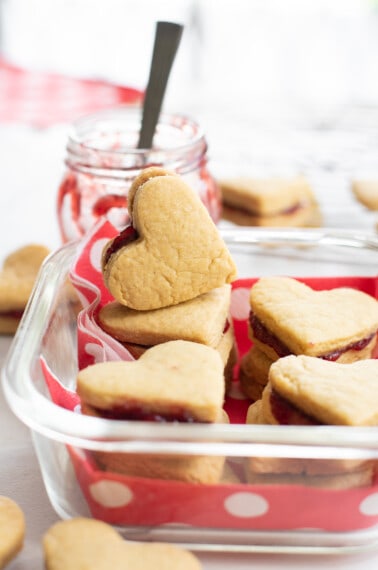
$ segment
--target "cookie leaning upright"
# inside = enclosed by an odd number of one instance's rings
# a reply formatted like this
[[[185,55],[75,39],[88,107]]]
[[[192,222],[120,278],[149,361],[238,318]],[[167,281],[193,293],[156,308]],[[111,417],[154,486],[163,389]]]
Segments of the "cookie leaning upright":
[[[168,172],[163,169],[152,168],[144,170],[135,180],[130,190],[129,199],[129,213],[132,220],[132,227],[127,228],[120,235],[109,242],[104,250],[102,260],[102,270],[106,286],[117,301],[124,305],[137,310],[149,310],[174,305],[196,297],[201,294],[231,282],[236,278],[236,267],[226,246],[205,207],[195,193],[178,175]]]

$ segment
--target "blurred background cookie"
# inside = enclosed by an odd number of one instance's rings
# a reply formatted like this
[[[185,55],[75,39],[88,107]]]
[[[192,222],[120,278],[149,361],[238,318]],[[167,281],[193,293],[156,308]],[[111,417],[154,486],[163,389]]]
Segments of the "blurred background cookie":
[[[24,539],[25,529],[25,522],[23,512],[16,502],[9,498],[4,496],[0,496],[0,568],[4,568],[7,563],[11,561],[22,548]]]
[[[75,518],[70,520],[58,522],[47,530],[43,537],[43,546],[46,570],[78,569],[104,570],[120,568],[143,568],[147,570],[155,569],[166,570],[173,568],[179,570],[201,570],[201,565],[198,559],[188,551],[173,545],[157,543],[145,543],[124,541],[113,527],[101,521],[87,518]]]
[[[378,211],[378,180],[358,179],[352,180],[351,186],[353,194],[358,201],[363,205],[370,210],[374,211]]]
[[[43,261],[49,253],[49,249],[43,245],[35,244],[31,244],[18,249],[12,253],[5,259],[2,270],[0,273],[0,334],[13,334],[16,330],[32,290],[41,265]]]
[[[247,225],[268,227],[295,226],[293,227],[320,225],[321,221],[321,215],[311,186],[304,177],[285,178],[271,178],[261,179],[246,177],[237,177],[219,181],[222,198],[222,218],[239,225]]]

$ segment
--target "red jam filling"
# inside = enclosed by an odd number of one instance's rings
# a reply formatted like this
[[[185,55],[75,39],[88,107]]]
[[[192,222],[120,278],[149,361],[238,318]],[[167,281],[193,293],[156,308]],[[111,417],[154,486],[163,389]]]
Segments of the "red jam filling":
[[[280,358],[292,354],[289,348],[272,333],[269,330],[251,311],[249,318],[250,325],[253,331],[254,337],[261,342],[270,346]],[[376,331],[370,335],[358,341],[336,350],[322,355],[318,355],[318,358],[330,361],[335,361],[344,353],[350,350],[360,351],[364,349],[371,341],[375,337]]]
[[[0,312],[0,316],[4,318],[9,318],[17,320],[20,320],[23,314],[23,310],[19,309],[21,310],[13,310]]]
[[[94,409],[100,416],[107,419],[137,421],[145,421],[161,423],[200,423],[193,416],[183,409],[179,409],[169,414],[160,414],[146,408],[136,406],[132,407],[122,406],[116,406],[108,410],[106,410],[95,408]]]
[[[269,403],[273,415],[280,425],[321,425],[321,423],[292,404],[285,398],[280,395],[274,388],[270,393]]]
[[[222,335],[223,334],[225,334],[230,328],[230,323],[228,319],[227,318],[223,331]]]
[[[262,321],[258,319],[251,310],[249,317],[249,321],[255,337],[257,339],[261,342],[268,345],[273,348],[279,357],[283,357],[292,354],[290,350],[287,346],[268,330],[262,322]]]
[[[121,248],[138,239],[139,235],[138,233],[132,225],[129,225],[115,238],[111,242],[106,251],[104,257],[104,264],[106,265],[113,254]]]

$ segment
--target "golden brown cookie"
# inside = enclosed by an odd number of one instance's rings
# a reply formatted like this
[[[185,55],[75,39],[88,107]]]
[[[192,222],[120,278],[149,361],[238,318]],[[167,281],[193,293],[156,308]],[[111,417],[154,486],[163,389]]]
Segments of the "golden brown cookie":
[[[371,180],[366,179],[362,180],[352,180],[352,191],[356,199],[368,209],[374,211],[378,211],[378,180]]]
[[[124,343],[130,343],[149,346],[173,340],[186,340],[201,343],[213,347],[217,347],[222,337],[229,312],[231,289],[230,284],[226,284],[221,287],[214,289],[195,298],[179,304],[149,311],[137,311],[124,306],[116,301],[105,305],[98,314],[98,322],[102,329],[115,338]]]
[[[224,467],[225,457],[221,456],[192,455],[140,454],[112,452],[94,451],[92,455],[99,468],[104,471],[122,474],[131,477],[180,481],[197,484],[215,484],[220,482]],[[216,423],[230,423],[227,414],[222,410]],[[89,406],[83,405],[83,412],[88,415],[99,416]]]
[[[315,210],[319,211],[312,189],[306,179],[302,177],[287,179],[278,178],[258,179],[242,177],[220,181],[223,208],[222,217],[227,220],[240,225],[247,225],[273,227],[284,226],[298,226],[313,225]]]
[[[373,469],[368,468],[362,470],[350,472],[345,472],[341,474],[321,474],[317,475],[282,473],[256,473],[248,469],[246,471],[247,483],[254,485],[298,485],[332,489],[348,489],[373,485]]]
[[[143,419],[168,421],[207,422],[217,421],[223,405],[224,393],[223,363],[219,354],[215,349],[200,344],[187,341],[172,341],[154,346],[143,354],[138,360],[129,362],[123,361],[97,363],[80,371],[77,378],[77,391],[83,404],[93,409],[103,416],[121,419]]]
[[[262,400],[260,399],[254,402],[248,407],[246,419],[246,424],[257,424],[257,425],[261,424],[263,425],[269,423],[265,419],[263,414],[262,405]]]
[[[0,334],[13,334],[16,330],[32,290],[41,265],[44,260],[50,251],[44,246],[35,244],[31,244],[18,249],[12,253],[5,259],[2,270],[0,273]]]
[[[263,400],[263,416],[268,417],[268,409],[278,423],[298,423],[291,420],[292,415],[298,416],[302,413],[304,417],[315,423],[337,425],[362,426],[371,426],[378,425],[378,360],[374,359],[363,360],[349,364],[341,364],[303,355],[297,356],[293,355],[280,359],[270,366],[268,389],[264,389]]]
[[[158,543],[141,543],[124,541],[117,531],[104,522],[92,519],[80,518],[75,518],[70,520],[61,521],[50,527],[43,537],[43,547],[46,570],[77,570],[81,569],[102,570],[131,568],[135,570],[201,570],[201,565],[197,558],[189,552],[173,545]]]
[[[236,276],[236,267],[218,231],[201,200],[179,176],[170,174],[154,176],[145,180],[148,173],[142,172],[142,178],[135,179],[130,209],[133,226],[130,226],[116,238],[110,241],[104,249],[102,260],[102,267],[105,284],[116,300],[124,305],[137,310],[150,310],[177,304],[191,299],[234,280]]]
[[[325,459],[317,458],[313,459],[309,458],[261,457],[250,457],[245,460],[251,473],[260,474],[273,474],[316,475],[331,475],[344,474],[347,472],[359,472],[363,471],[365,475],[368,471],[371,477],[374,463],[372,461],[357,459]]]
[[[310,203],[304,203],[302,206],[295,209],[291,212],[268,216],[258,216],[245,211],[241,209],[225,205],[222,206],[222,218],[225,220],[240,226],[278,227],[318,227],[322,225],[322,216],[318,206]]]
[[[164,455],[103,452],[94,452],[94,457],[100,468],[106,471],[123,474],[127,476],[154,479],[183,481],[184,482],[198,484],[216,484],[220,481],[223,471],[225,458],[222,456],[210,456],[202,455],[198,456],[182,455]]]
[[[371,484],[374,473],[373,462],[363,459],[350,459],[346,457],[341,459],[331,459],[291,457],[249,457],[245,459],[245,471],[248,482],[258,484],[299,484],[339,488],[346,488]],[[247,412],[246,423],[262,425],[279,423],[272,413],[271,407],[267,405],[267,400],[270,396],[272,388],[270,382],[264,391],[262,399],[250,405]],[[304,421],[301,414],[297,417],[292,410],[292,424],[314,423]],[[289,417],[282,412],[285,423],[289,423]],[[314,357],[312,360],[323,362]],[[337,365],[347,367],[350,365]]]
[[[258,400],[261,398],[263,390],[268,381],[269,368],[273,361],[262,351],[255,346],[254,346],[241,358],[239,374],[240,387],[245,396],[254,400]]]
[[[226,388],[229,386],[233,378],[233,373],[234,367],[237,362],[237,348],[232,325],[229,325],[226,331],[222,335],[218,344],[215,348],[219,353],[222,359],[224,366],[224,377]],[[123,345],[136,360],[152,346],[148,346],[131,343],[122,343]]]
[[[250,293],[251,314],[250,321],[250,334],[254,344],[272,360],[293,353],[320,357],[341,362],[349,362],[370,357],[376,344],[376,335],[378,327],[378,302],[372,296],[352,288],[342,287],[329,290],[316,291],[295,279],[287,277],[263,277],[256,282]]]
[[[0,568],[4,568],[17,554],[22,549],[24,540],[25,530],[25,521],[23,512],[19,506],[14,501],[9,498],[4,496],[0,496]]]

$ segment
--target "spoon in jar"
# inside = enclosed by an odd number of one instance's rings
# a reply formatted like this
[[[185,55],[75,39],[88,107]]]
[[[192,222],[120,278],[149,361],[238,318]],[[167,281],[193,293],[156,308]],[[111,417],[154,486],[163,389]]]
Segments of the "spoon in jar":
[[[159,117],[170,73],[180,42],[183,30],[183,26],[179,24],[170,22],[158,21],[156,27],[155,38],[150,70],[149,78],[144,98],[143,107],[142,121],[137,148],[142,149],[148,149],[152,147],[152,143],[156,127]]]

